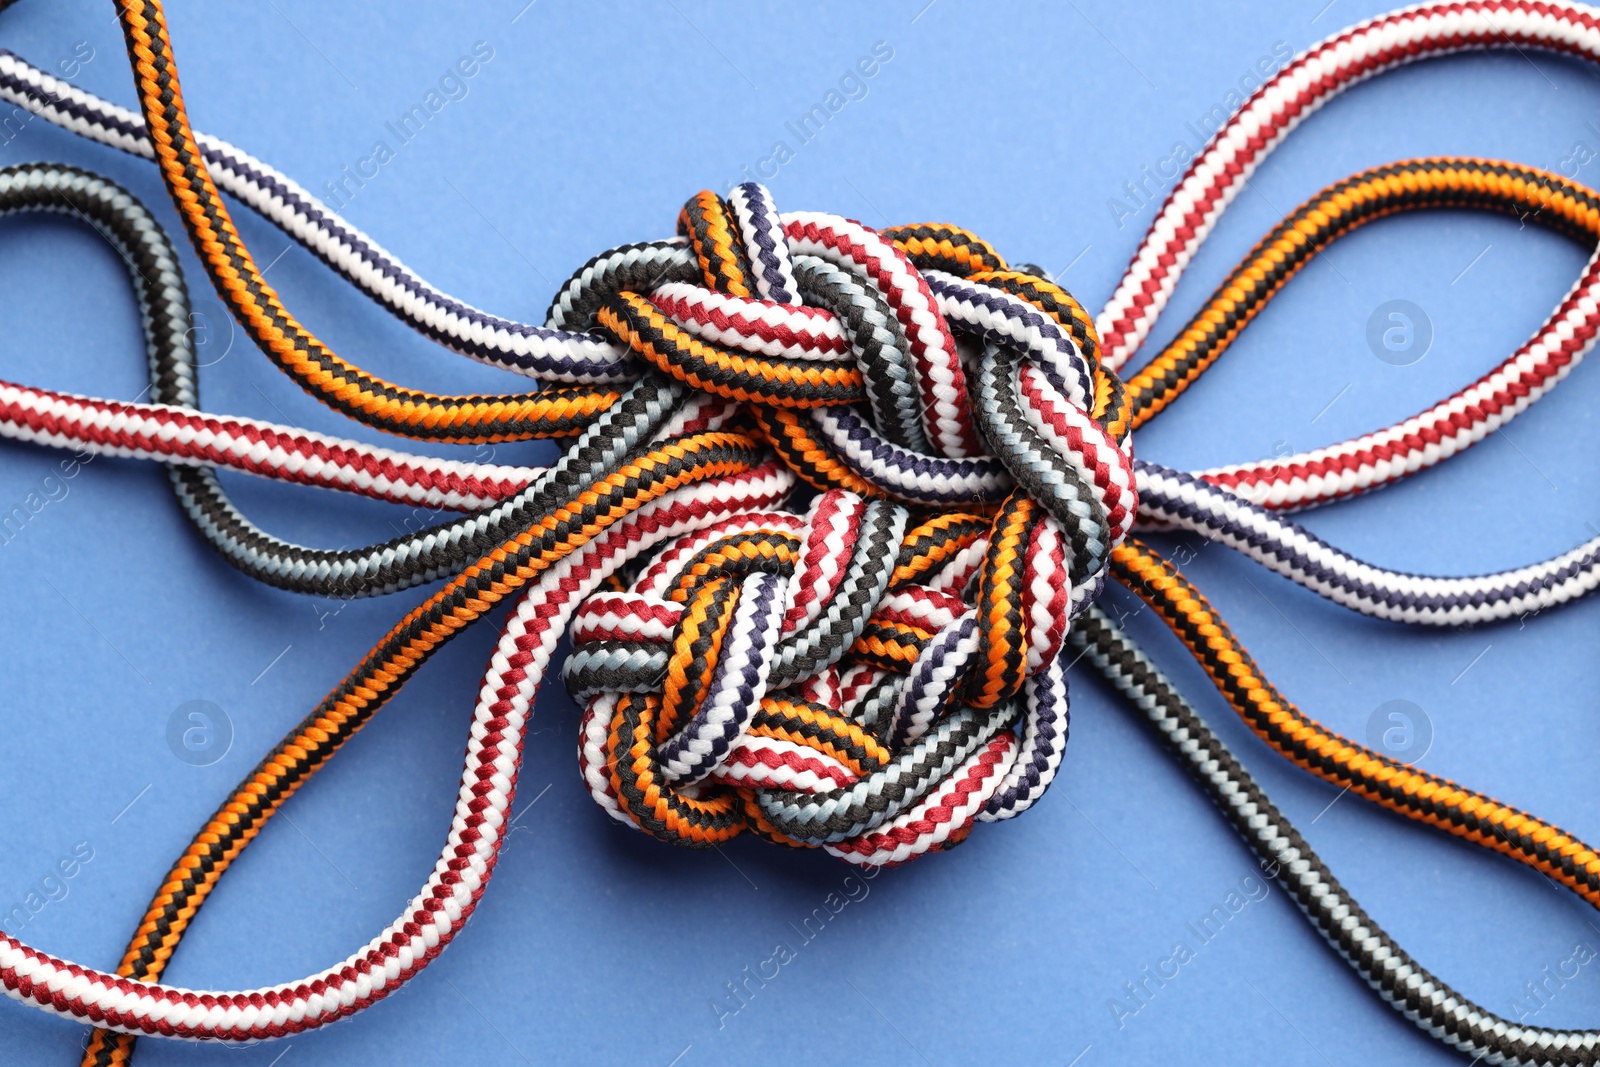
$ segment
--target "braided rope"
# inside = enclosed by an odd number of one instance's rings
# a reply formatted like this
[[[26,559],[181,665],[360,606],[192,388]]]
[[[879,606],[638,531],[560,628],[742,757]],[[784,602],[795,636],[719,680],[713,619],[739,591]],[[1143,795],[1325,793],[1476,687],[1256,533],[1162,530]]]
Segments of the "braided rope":
[[[1108,341],[1108,366],[1119,369],[1143,340],[1198,246],[1246,177],[1299,120],[1346,86],[1403,62],[1431,54],[1483,48],[1553,49],[1594,59],[1600,56],[1592,8],[1572,3],[1478,2],[1429,3],[1362,23],[1327,39],[1272,78],[1220,131],[1173,192],[1098,322]],[[198,133],[197,141],[216,182],[424,334],[474,358],[556,381],[611,381],[638,373],[625,352],[596,339],[558,329],[559,335],[479,311],[429,285],[368,237],[286,176],[225,141]],[[1538,337],[1472,391],[1382,431],[1323,449],[1237,468],[1254,499],[1273,506],[1295,505],[1382,483],[1433,463],[1498,428],[1552,383],[1551,372],[1592,342],[1596,313],[1593,290],[1600,277],[1594,264]],[[72,132],[146,158],[155,157],[142,118],[0,50],[0,96]],[[984,242],[955,227],[927,224],[884,232],[916,255],[936,255],[939,268],[956,273],[992,268],[1001,261]]]
[[[119,0],[118,10],[156,160],[196,252],[205,263],[220,298],[259,347],[311,395],[339,411],[379,429],[416,438],[471,443],[566,435],[575,432],[618,399],[618,392],[603,386],[576,385],[529,394],[494,396],[442,396],[406,389],[376,378],[338,357],[293,317],[258,270],[210,176],[189,125],[173,64],[161,5],[134,0]]]
[[[1079,576],[1060,594],[1070,559],[1105,560],[1111,542],[1132,523],[1130,466],[1056,450],[1062,440],[1106,442],[1105,424],[1129,421],[1113,404],[1117,390],[1095,384],[1093,357],[1045,324],[1056,321],[998,291],[987,293],[940,278],[953,318],[986,342],[980,385],[986,430],[1018,467],[1016,477],[1045,487],[1067,518],[1081,522],[1070,534],[1049,522],[1029,497],[1011,496],[989,526],[989,544],[975,554],[984,522],[944,523],[907,534],[904,509],[835,491],[823,495],[789,538],[774,536],[777,519],[728,526],[667,551],[677,569],[657,563],[623,593],[658,597],[645,611],[608,593],[604,601],[614,628],[629,632],[635,647],[609,646],[579,622],[568,677],[601,674],[617,689],[595,693],[585,720],[585,777],[606,809],[672,840],[709,845],[747,826],[774,841],[820,844],[853,862],[896,862],[958,842],[974,820],[1022,811],[1047,787],[1065,737],[1064,622],[1098,575]],[[759,660],[751,679],[730,678],[707,655],[726,646]],[[928,585],[889,584],[894,573],[924,575],[960,541],[956,575],[933,574]],[[859,646],[869,658],[835,679],[820,674],[834,663],[815,659],[818,648],[836,657]],[[667,589],[703,607],[692,626],[660,609]],[[737,786],[720,802],[674,788],[719,776]],[[674,684],[658,701],[626,691],[629,666],[635,691],[666,675]],[[737,568],[776,560],[792,568],[781,596],[771,573]],[[980,642],[975,610],[952,593],[974,586],[989,623]],[[1023,690],[1031,712],[1020,744],[1009,730],[1019,711],[1010,699]],[[637,618],[652,621],[672,652],[651,653]],[[145,927],[169,953],[179,930],[152,919]],[[781,684],[807,671],[805,691],[781,698],[782,684],[772,686],[774,664]],[[1064,414],[1096,396],[1100,418]],[[886,565],[884,548],[902,541],[915,548]],[[1048,370],[1021,361],[1018,346],[1037,354]],[[1018,610],[1016,589],[1032,590],[1035,603]],[[165,959],[146,949],[134,960]],[[955,694],[967,705],[950,714]],[[1005,638],[1026,630],[1025,643]]]
[[[186,287],[169,240],[142,205],[108,180],[64,165],[33,165],[0,170],[0,216],[23,211],[49,211],[85,220],[122,252],[145,326],[153,404],[123,404],[0,383],[0,436],[106,454],[168,460],[175,490],[193,525],[236,567],[270,584],[315,595],[347,597],[389,592],[457,573],[487,549],[633,455],[651,449],[651,442],[720,427],[730,406],[711,397],[685,398],[682,390],[655,379],[644,379],[589,427],[556,465],[543,472],[414,456],[251,420],[200,414]],[[473,512],[462,519],[365,549],[329,551],[293,545],[259,529],[234,506],[209,467],[186,466],[207,463],[434,509]]]
[[[1429,1035],[1482,1063],[1542,1067],[1574,1067],[1600,1062],[1600,1030],[1560,1030],[1517,1024],[1476,1005],[1420,965],[1356,903],[1225,745],[1148,657],[1100,609],[1092,607],[1070,637],[1073,643],[1151,725],[1174,754],[1187,767],[1235,831],[1256,854],[1264,872],[1276,879],[1326,942],[1390,1006]]]
[[[1196,379],[1315,248],[1374,217],[1408,206],[1481,206],[1533,215],[1593,242],[1600,234],[1592,192],[1548,174],[1479,160],[1427,160],[1366,172],[1328,190],[1268,236],[1183,335],[1125,388],[1111,371],[1131,356],[1232,187],[1320,96],[1398,59],[1435,49],[1528,42],[1596,55],[1597,23],[1585,8],[1516,2],[1433,5],[1362,25],[1325,46],[1337,78],[1300,59],[1253,99],[1191,170],[1217,185],[1194,225],[1153,231],[1107,315],[1124,299],[1103,353],[1092,320],[1068,293],[959,228],[930,224],[881,232],[823,213],[782,214],[760,185],[694,196],[679,215],[678,236],[597,255],[559,291],[544,328],[523,327],[450,302],[309,198],[260,195],[291,182],[188,127],[159,0],[121,0],[144,122],[0,54],[0,92],[71,128],[155,159],[209,275],[250,336],[315,397],[382,430],[449,442],[584,434],[550,472],[451,464],[199,412],[190,351],[169,335],[187,306],[170,248],[127,195],[79,172],[0,173],[0,203],[14,184],[17,209],[62,209],[64,188],[93,193],[85,216],[119,219],[113,243],[137,249],[177,294],[136,289],[145,313],[154,405],[124,405],[0,384],[0,425],[9,436],[166,460],[190,520],[244,572],[293,589],[377,593],[448,575],[451,582],[407,617],[218,811],[168,877],[115,978],[52,959],[0,934],[0,981],[10,995],[125,1031],[242,1040],[314,1028],[379,1000],[444,948],[491,876],[531,695],[570,617],[569,689],[584,702],[579,771],[610,815],[680,845],[710,846],[747,830],[782,845],[822,847],[850,863],[894,864],[959,843],[975,824],[1021,813],[1049,787],[1066,742],[1068,634],[1112,572],[1150,600],[1267,742],[1309,769],[1401,812],[1507,853],[1600,904],[1594,852],[1558,830],[1473,792],[1385,762],[1301,717],[1265,682],[1196,590],[1127,536],[1136,523],[1185,526],[1234,546],[1337,602],[1390,619],[1456,625],[1566,602],[1598,584],[1600,542],[1534,566],[1477,578],[1425,578],[1363,565],[1262,508],[1320,503],[1421,469],[1480,439],[1550,389],[1594,344],[1596,260],[1538,337],[1489,376],[1415,420],[1305,457],[1189,475],[1131,459],[1130,432]],[[434,878],[397,923],[349,961],[295,986],[204,995],[153,984],[215,881],[282,802],[450,636],[525,585],[480,699],[455,826]],[[500,397],[440,397],[394,387],[341,360],[295,322],[257,272],[208,169],[421,331],[472,356],[571,387]],[[256,531],[220,493],[212,465],[470,512],[437,531],[355,553],[319,555]],[[1431,996],[1430,1030],[1498,1062],[1591,1062],[1600,1035],[1507,1030],[1409,964],[1396,985],[1374,982],[1397,1005]],[[819,494],[804,514],[776,511],[793,483],[739,428],[749,425]],[[1268,91],[1294,70],[1301,90],[1264,137],[1237,132],[1284,103]],[[98,1030],[85,1062],[126,1063],[132,1042]],[[1129,694],[1159,689],[1120,645]],[[1516,16],[1496,40],[1473,20],[1488,11]],[[1200,185],[1185,179],[1165,215]],[[1083,630],[1116,645],[1094,617]]]
[[[437,956],[470,915],[493,870],[514,796],[518,761],[534,690],[554,651],[573,602],[657,538],[668,537],[733,512],[778,503],[793,482],[770,464],[689,488],[676,488],[631,511],[611,504],[612,527],[595,537],[593,523],[564,522],[563,555],[547,563],[533,551],[529,533],[500,548],[412,614],[384,643],[395,648],[386,658],[374,654],[282,745],[270,755],[215,814],[163,885],[121,970],[157,978],[186,927],[224,869],[290,794],[374,713],[433,649],[537,572],[544,572],[519,603],[499,643],[475,716],[455,822],[434,874],[400,917],[352,957],[301,981],[236,993],[199,993],[77,967],[0,935],[0,975],[11,996],[120,1030],[193,1038],[244,1040],[283,1036],[332,1022],[381,999]],[[595,514],[598,498],[584,512]]]
[[[1398,813],[1519,860],[1600,907],[1600,853],[1560,829],[1476,791],[1394,760],[1334,733],[1302,714],[1263,676],[1256,664],[1202,595],[1166,561],[1136,540],[1131,540],[1115,552],[1114,571],[1118,580],[1156,610],[1248,726],[1281,755],[1317,776]]]
[[[941,314],[985,346],[977,381],[981,424],[1009,474],[1055,507],[1013,493],[990,520],[947,515],[912,528],[903,507],[834,489],[817,498],[809,515],[736,517],[667,550],[625,589],[604,594],[577,611],[568,681],[587,700],[580,767],[596,799],[610,813],[676,843],[711,845],[745,829],[781,843],[819,845],[851,862],[895,863],[958,843],[975,822],[1016,815],[1044,793],[1059,763],[1066,735],[1065,628],[1097,588],[1112,547],[1133,523],[1132,477],[1136,470],[1106,429],[1131,423],[1119,386],[1098,379],[1092,331],[1069,298],[1041,279],[1000,271],[1012,285],[1002,289],[928,270]],[[670,302],[721,331],[725,342],[769,328],[761,344],[806,348],[810,363],[839,363],[849,329],[820,314],[792,342],[769,307],[733,312],[673,281]],[[211,863],[211,879],[193,885],[180,874],[158,901],[124,967],[155,978],[186,923],[171,921],[202,901],[226,863]],[[222,839],[221,859],[231,858],[260,828],[255,818]],[[620,294],[590,300],[580,282],[564,289],[602,318]],[[1217,488],[1230,516],[1267,514]],[[710,258],[733,246],[724,242],[706,255],[708,277],[738,276]],[[729,374],[712,385],[731,394],[747,388],[746,379]],[[782,382],[791,364],[771,362],[763,369]]]

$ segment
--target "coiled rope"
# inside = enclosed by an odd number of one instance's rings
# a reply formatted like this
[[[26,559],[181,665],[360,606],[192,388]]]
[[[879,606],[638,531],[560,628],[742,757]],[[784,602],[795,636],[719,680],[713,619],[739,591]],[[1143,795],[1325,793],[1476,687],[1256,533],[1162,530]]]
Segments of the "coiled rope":
[[[201,416],[183,352],[150,333],[154,405],[125,405],[4,386],[8,434],[200,466],[175,472],[181,501],[200,530],[243,570],[289,588],[371,593],[456,575],[397,628],[228,802],[175,868],[115,980],[0,939],[0,977],[10,994],[126,1030],[237,1039],[301,1031],[373,1003],[428,962],[466,918],[492,871],[531,694],[568,617],[576,613],[568,683],[587,700],[580,765],[595,797],[610,813],[678,843],[709,844],[746,828],[779,843],[820,845],[853,862],[896,862],[958,842],[974,824],[1024,811],[1049,785],[1065,742],[1067,625],[1085,612],[1109,569],[1150,600],[1279,750],[1369,797],[1552,871],[1589,896],[1593,852],[1556,830],[1459,787],[1447,800],[1487,817],[1468,827],[1414,796],[1383,761],[1302,719],[1283,730],[1287,705],[1266,683],[1242,683],[1254,667],[1190,586],[1126,536],[1136,516],[1221,538],[1334,600],[1388,618],[1456,625],[1560,603],[1594,588],[1595,543],[1531,568],[1475,579],[1426,579],[1362,565],[1240,497],[1277,507],[1319,503],[1420,469],[1483,437],[1557,382],[1594,344],[1591,270],[1529,347],[1456,398],[1384,433],[1290,460],[1188,476],[1131,460],[1127,434],[1203,371],[1302,261],[1307,230],[1319,242],[1401,206],[1481,205],[1534,214],[1593,241],[1593,193],[1547,174],[1483,161],[1423,161],[1351,178],[1269,236],[1213,302],[1228,328],[1191,330],[1125,391],[1109,371],[1130,356],[1198,241],[1148,262],[1101,352],[1089,316],[1063,291],[955,227],[919,226],[876,233],[831,215],[780,215],[758,185],[690,200],[676,240],[628,247],[592,260],[559,294],[546,328],[465,329],[480,313],[388,298],[409,285],[443,298],[402,268],[367,289],[432,335],[506,338],[520,370],[578,386],[510,397],[433,397],[392,387],[341,361],[296,324],[255,272],[186,123],[158,2],[121,5],[153,150],[209,274],[253,338],[316,397],[381,429],[445,441],[586,433],[551,473],[443,464],[260,424]],[[400,921],[345,964],[297,985],[241,994],[195,994],[151,984],[215,879],[273,811],[444,639],[526,583],[481,697],[456,823],[435,877]],[[247,526],[203,468],[218,463],[394,499],[426,499],[473,512],[439,538],[320,558]],[[1341,62],[1370,44],[1375,60],[1333,68],[1345,80],[1426,50],[1552,38],[1551,21],[1578,28],[1557,43],[1581,52],[1596,22],[1567,5],[1471,4],[1420,8],[1409,51],[1382,53],[1410,31],[1392,20],[1368,38],[1365,23],[1334,41]],[[1428,1028],[1496,1062],[1591,1062],[1592,1034],[1512,1029],[1418,979],[1413,966],[1385,995]],[[41,110],[152,152],[140,129],[87,118],[79,100],[0,57],[0,93],[36,91]],[[1340,81],[1300,59],[1247,103],[1246,115],[1291,72],[1307,90],[1262,110],[1282,131]],[[730,402],[738,402],[787,466],[824,491],[803,515],[776,511],[793,480],[761,457]],[[37,172],[4,176],[57,208],[96,179]],[[381,249],[335,256],[325,234],[355,232],[328,213],[300,231],[330,261],[373,263]],[[1218,145],[1266,150],[1228,125],[1164,209],[1192,194]],[[1221,166],[1200,217],[1208,229],[1240,168]],[[97,1031],[88,1058],[115,1063],[132,1045]],[[1486,12],[1515,14],[1513,32],[1477,28]],[[90,211],[120,212],[117,192],[99,188]],[[304,198],[276,211],[291,222],[321,208]],[[222,170],[249,157],[207,144]],[[609,579],[651,543],[666,547]],[[623,394],[642,364],[658,371]]]

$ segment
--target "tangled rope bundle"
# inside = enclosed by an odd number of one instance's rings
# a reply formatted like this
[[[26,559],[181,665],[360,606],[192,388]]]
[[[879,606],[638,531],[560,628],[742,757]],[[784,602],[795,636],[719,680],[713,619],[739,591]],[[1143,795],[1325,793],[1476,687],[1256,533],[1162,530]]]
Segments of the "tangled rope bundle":
[[[565,326],[595,325],[661,371],[698,389],[749,404],[764,437],[814,486],[841,481],[872,495],[828,487],[804,515],[748,515],[670,545],[623,590],[591,599],[576,615],[566,677],[574,698],[588,701],[579,760],[592,795],[610,813],[673,843],[711,846],[748,828],[778,843],[819,845],[855,863],[892,863],[961,841],[976,820],[1004,819],[1028,808],[1047,789],[1064,753],[1067,717],[1065,632],[1103,584],[1111,550],[1126,536],[1136,510],[1126,408],[1120,383],[1100,366],[1089,318],[1064,289],[1008,267],[981,239],[949,226],[878,232],[820,212],[779,216],[763,187],[745,184],[724,200],[707,191],[690,200],[679,219],[684,245],[660,245],[664,273],[700,278],[611,293],[637,248],[591,261],[561,292],[549,321]],[[995,512],[992,518],[950,510],[918,522],[907,507],[935,502]],[[800,453],[801,434],[822,444]],[[981,382],[973,404],[966,380]]]
[[[1600,1032],[1521,1027],[1476,1007],[1413,961],[1352,900],[1169,681],[1093,600],[1110,577],[1149,603],[1260,739],[1308,771],[1403,815],[1515,858],[1600,907],[1600,854],[1556,826],[1331,733],[1277,692],[1196,588],[1130,530],[1179,527],[1218,540],[1347,608],[1399,622],[1446,627],[1515,617],[1580,598],[1600,584],[1600,537],[1534,565],[1477,577],[1424,577],[1374,567],[1318,539],[1275,512],[1323,504],[1425,469],[1483,438],[1553,388],[1592,349],[1600,323],[1600,254],[1530,342],[1462,392],[1395,426],[1311,453],[1186,473],[1132,458],[1130,436],[1211,366],[1292,274],[1340,234],[1397,210],[1448,206],[1501,210],[1600,243],[1600,197],[1573,181],[1532,168],[1475,159],[1423,159],[1368,170],[1326,189],[1265,236],[1167,349],[1121,385],[1114,372],[1134,356],[1198,244],[1259,161],[1304,116],[1345,85],[1424,54],[1474,47],[1551,47],[1600,60],[1600,18],[1582,5],[1501,0],[1427,5],[1353,27],[1294,60],[1245,103],[1180,181],[1097,322],[1038,269],[1010,266],[982,239],[950,225],[872,229],[822,213],[781,214],[758,184],[692,197],[672,239],[619,247],[588,262],[559,290],[543,326],[497,318],[438,291],[271,166],[189,128],[159,1],[118,3],[144,113],[126,112],[0,51],[0,96],[74,132],[156,161],[215,288],[258,347],[316,398],[363,423],[412,438],[461,443],[576,436],[548,470],[439,460],[201,410],[184,281],[166,234],[127,192],[85,171],[46,165],[0,170],[0,213],[46,210],[86,219],[123,253],[144,316],[151,402],[130,404],[0,383],[0,435],[168,463],[177,499],[198,532],[243,573],[292,591],[347,597],[380,595],[443,579],[224,800],[162,882],[115,975],[80,967],[0,934],[0,984],[11,997],[97,1024],[84,1063],[128,1063],[135,1033],[240,1041],[297,1033],[358,1012],[407,982],[451,942],[486,891],[503,843],[534,694],[569,631],[565,681],[584,709],[578,753],[582,781],[607,814],[676,844],[708,847],[746,830],[781,845],[821,847],[851,864],[894,864],[960,843],[977,822],[1005,820],[1039,800],[1060,766],[1067,736],[1067,667],[1082,656],[1151,721],[1330,943],[1388,1002],[1433,1035],[1488,1063],[1600,1063]],[[503,600],[514,603],[479,692],[454,821],[433,874],[397,919],[350,957],[301,981],[247,991],[197,992],[158,983],[197,909],[275,811],[449,639]],[[295,320],[259,272],[218,188],[258,211],[420,333],[470,357],[546,383],[526,393],[442,397],[386,382],[342,359]],[[361,549],[300,547],[257,527],[225,494],[216,467],[463,513],[445,525]]]

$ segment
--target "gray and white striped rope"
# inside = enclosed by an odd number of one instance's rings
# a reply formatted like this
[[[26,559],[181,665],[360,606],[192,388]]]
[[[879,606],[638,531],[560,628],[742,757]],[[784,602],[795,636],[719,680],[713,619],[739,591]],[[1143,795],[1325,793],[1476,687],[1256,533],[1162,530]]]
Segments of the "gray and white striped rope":
[[[435,341],[479,361],[543,380],[572,383],[626,380],[638,376],[639,368],[625,351],[597,336],[521,323],[484,312],[433,287],[366,235],[289,177],[225,141],[203,134],[196,135],[214,181],[385,307]],[[142,117],[48,74],[10,52],[0,49],[0,98],[81,136],[149,160],[155,158]]]
[[[279,587],[326,597],[359,597],[396,591],[452,574],[525,525],[529,516],[543,513],[578,494],[630,455],[657,440],[679,434],[684,423],[728,406],[724,403],[653,375],[631,386],[626,396],[592,424],[552,467],[530,472],[528,487],[480,512],[364,549],[324,550],[297,545],[262,530],[235,507],[210,467],[169,466],[177,497],[194,526],[226,559],[245,573]],[[187,291],[170,239],[141,203],[113,182],[65,165],[41,164],[0,170],[0,216],[33,210],[64,214],[88,223],[118,251],[127,265],[143,323],[153,402],[198,410],[199,400]]]
[[[1229,750],[1143,651],[1099,607],[1091,607],[1075,626],[1068,639],[1147,720],[1190,771],[1219,810],[1328,943],[1384,1001],[1431,1036],[1473,1057],[1473,1062],[1538,1067],[1571,1067],[1600,1063],[1600,1030],[1553,1030],[1517,1024],[1488,1011],[1459,994],[1420,965],[1365,913]]]

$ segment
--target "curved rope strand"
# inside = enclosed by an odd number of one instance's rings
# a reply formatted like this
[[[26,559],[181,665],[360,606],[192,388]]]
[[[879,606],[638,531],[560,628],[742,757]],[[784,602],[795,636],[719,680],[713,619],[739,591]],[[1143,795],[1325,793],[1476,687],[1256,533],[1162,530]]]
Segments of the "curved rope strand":
[[[1554,826],[1478,792],[1366,748],[1326,728],[1297,709],[1263,675],[1253,659],[1199,591],[1161,556],[1132,538],[1113,552],[1113,575],[1153,609],[1180,640],[1248,727],[1283,757],[1320,778],[1397,813],[1518,860],[1600,908],[1600,855],[1585,843]]]
[[[1100,608],[1091,608],[1072,635],[1072,642],[1137,711],[1141,711],[1176,760],[1184,764],[1227,822],[1256,854],[1264,873],[1278,881],[1322,938],[1389,1005],[1429,1035],[1481,1062],[1539,1067],[1574,1067],[1600,1062],[1600,1030],[1559,1030],[1521,1025],[1482,1009],[1422,967],[1365,913],[1224,744],[1141,649]]]
[[[161,7],[143,0],[119,0],[117,5],[143,112],[161,174],[191,240],[219,296],[262,351],[313,396],[334,409],[381,430],[416,438],[464,443],[494,442],[571,434],[617,401],[619,393],[603,386],[573,386],[520,395],[448,397],[406,389],[381,380],[344,361],[308,331],[288,311],[260,273],[210,175],[188,122]]]

